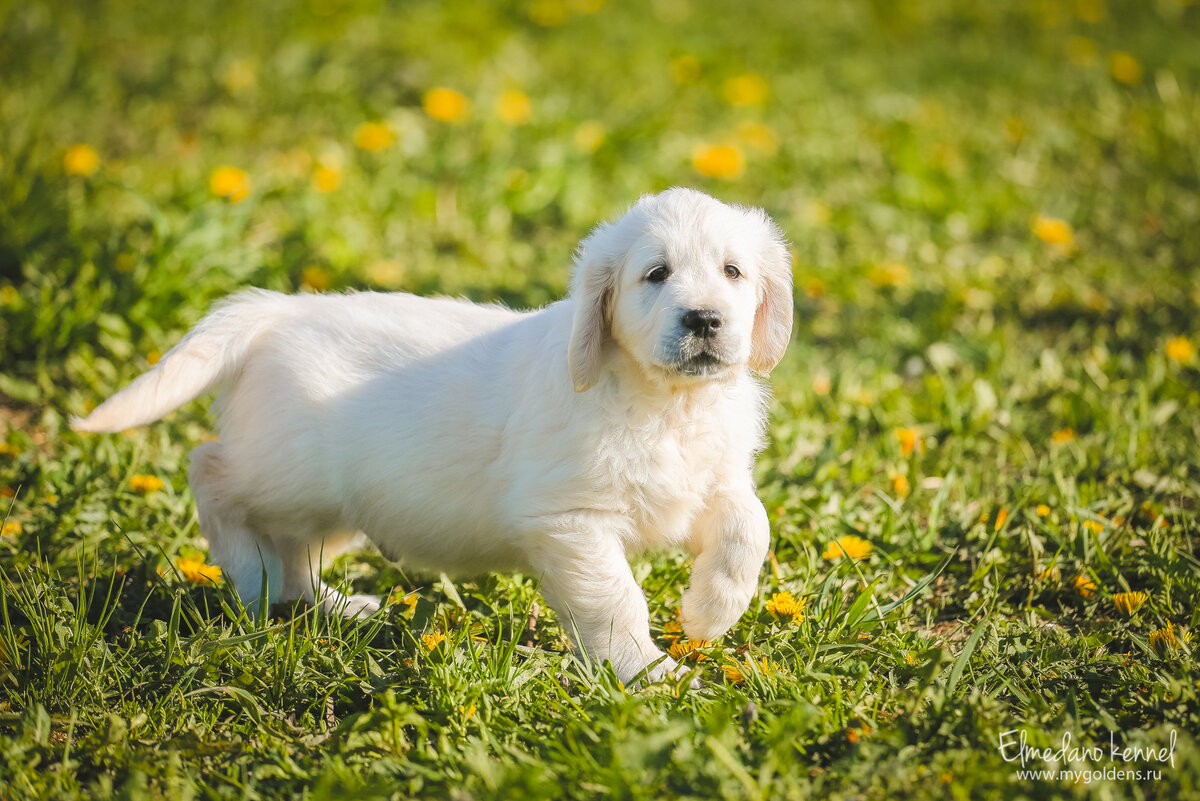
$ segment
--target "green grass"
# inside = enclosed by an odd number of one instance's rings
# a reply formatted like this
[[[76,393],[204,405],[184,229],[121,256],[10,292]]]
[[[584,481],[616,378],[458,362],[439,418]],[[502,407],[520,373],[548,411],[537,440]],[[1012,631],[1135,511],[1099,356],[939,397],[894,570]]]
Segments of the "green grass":
[[[1200,623],[1197,506],[1200,501],[1200,360],[1177,340],[1200,345],[1200,8],[1179,2],[687,2],[267,2],[197,3],[21,3],[0,7],[0,482],[0,798],[600,798],[1185,797],[1200,784],[1198,668],[1184,636]],[[643,194],[679,183],[768,209],[794,242],[797,308],[794,344],[775,375],[770,440],[756,470],[773,529],[773,556],[750,611],[697,665],[703,689],[622,688],[607,667],[577,661],[548,610],[527,630],[538,586],[521,575],[454,579],[410,573],[365,550],[341,559],[327,576],[359,590],[412,598],[358,625],[292,606],[249,620],[225,587],[191,583],[174,566],[206,553],[185,479],[188,451],[212,431],[205,401],[123,436],[76,437],[64,424],[146,368],[220,297],[242,286],[400,289],[538,306],[563,294],[572,249],[589,228]],[[999,753],[1000,738],[1019,728],[1039,747],[1079,744],[1175,745],[1173,765],[1084,757],[1068,768],[1160,770],[1157,781],[1021,779]],[[682,554],[654,554],[635,561],[663,645],[689,569]],[[729,180],[699,175],[691,159],[696,148],[726,142],[741,148],[745,170]],[[465,122],[439,123],[422,110],[423,93],[437,85],[457,89],[473,104]],[[251,192],[237,203],[213,195],[209,177],[222,164],[246,171]],[[828,544],[848,534],[868,540],[873,553],[858,564],[822,558]],[[726,81],[760,74],[769,90],[760,104],[731,106]],[[529,121],[511,126],[495,110],[501,93],[514,88],[530,97]],[[377,153],[354,146],[358,125],[387,123],[396,141]],[[804,621],[778,620],[765,605],[782,590],[806,599]],[[100,157],[93,174],[70,175],[64,157],[82,143]],[[1039,215],[1069,224],[1070,246],[1043,241],[1034,230]],[[1112,597],[1127,590],[1150,594],[1136,614],[1119,612]],[[161,477],[163,489],[139,494],[129,482],[137,474]],[[333,192],[313,185],[316,163],[337,174]],[[1169,625],[1179,645],[1155,648],[1149,634]],[[721,669],[737,660],[745,680],[733,684]],[[919,445],[906,454],[899,429],[915,431]],[[447,635],[431,652],[422,635]]]

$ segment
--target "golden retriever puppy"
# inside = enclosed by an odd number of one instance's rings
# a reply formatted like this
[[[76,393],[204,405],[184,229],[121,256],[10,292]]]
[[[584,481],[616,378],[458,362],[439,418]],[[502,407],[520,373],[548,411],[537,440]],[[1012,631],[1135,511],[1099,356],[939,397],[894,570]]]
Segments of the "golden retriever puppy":
[[[638,200],[620,220],[598,226],[579,246],[568,299],[528,312],[404,294],[361,293],[289,296],[261,290],[243,291],[220,304],[151,370],[73,425],[78,431],[116,431],[151,422],[200,394],[216,389],[220,438],[192,451],[189,480],[212,555],[248,606],[301,597],[355,615],[378,609],[377,597],[340,595],[314,574],[355,532],[364,531],[386,556],[419,567],[462,574],[515,569],[539,578],[545,597],[594,658],[610,660],[622,681],[673,675],[678,667],[651,639],[646,601],[628,566],[631,553],[684,546],[696,556],[691,581],[682,601],[683,629],[691,639],[712,640],[734,625],[750,603],[770,538],[767,518],[750,475],[765,423],[765,390],[760,380],[782,357],[790,339],[793,308],[789,252],[777,226],[760,210],[726,205],[696,190],[674,189]]]

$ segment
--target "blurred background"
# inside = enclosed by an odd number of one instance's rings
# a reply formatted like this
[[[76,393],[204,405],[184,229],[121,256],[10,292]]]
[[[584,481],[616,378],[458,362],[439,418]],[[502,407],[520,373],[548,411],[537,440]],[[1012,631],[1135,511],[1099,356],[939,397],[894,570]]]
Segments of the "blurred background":
[[[1092,335],[1148,337],[1190,325],[1195,306],[1200,206],[1196,76],[1200,69],[1199,9],[1186,1],[1042,0],[824,3],[561,0],[517,2],[330,0],[168,4],[117,1],[100,3],[30,2],[7,6],[0,35],[0,392],[20,401],[116,384],[175,341],[215,297],[249,284],[285,290],[401,289],[536,306],[562,295],[573,246],[598,220],[618,214],[640,194],[675,185],[697,186],[727,200],[763,206],[781,222],[794,243],[802,340],[883,337],[892,361],[921,353],[950,327],[987,325],[1004,315],[1104,327]]]

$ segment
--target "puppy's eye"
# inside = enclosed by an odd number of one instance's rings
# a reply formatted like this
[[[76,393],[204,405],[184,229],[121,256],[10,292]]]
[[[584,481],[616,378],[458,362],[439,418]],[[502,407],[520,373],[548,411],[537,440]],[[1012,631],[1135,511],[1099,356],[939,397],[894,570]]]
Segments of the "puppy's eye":
[[[667,279],[670,274],[669,269],[663,265],[658,265],[652,269],[646,274],[645,278],[648,282],[658,284],[662,283]]]
[[[731,279],[739,279],[742,275],[740,270],[736,265],[728,264],[724,268],[724,272],[727,277]]]

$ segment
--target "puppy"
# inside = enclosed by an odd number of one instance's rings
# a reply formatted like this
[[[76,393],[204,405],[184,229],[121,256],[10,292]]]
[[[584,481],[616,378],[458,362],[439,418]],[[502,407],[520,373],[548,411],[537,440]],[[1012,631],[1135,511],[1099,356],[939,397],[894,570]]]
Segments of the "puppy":
[[[151,422],[204,392],[221,389],[216,409],[221,437],[192,451],[189,480],[212,555],[247,605],[300,598],[351,614],[368,614],[380,604],[374,596],[344,596],[316,579],[317,568],[362,530],[387,557],[420,567],[463,574],[516,569],[540,578],[543,595],[594,658],[610,660],[622,681],[673,676],[678,666],[657,647],[649,633],[647,604],[626,559],[637,551],[685,546],[696,556],[690,585],[682,599],[682,624],[689,639],[712,640],[729,629],[749,606],[770,538],[767,518],[750,475],[765,423],[765,387],[750,373],[767,374],[786,352],[794,316],[789,251],[777,226],[760,210],[727,205],[697,191],[679,188],[641,198],[621,219],[597,227],[578,247],[569,298],[532,312],[396,293],[288,296],[263,290],[245,290],[220,304],[153,368],[72,426],[79,431],[112,432]]]

